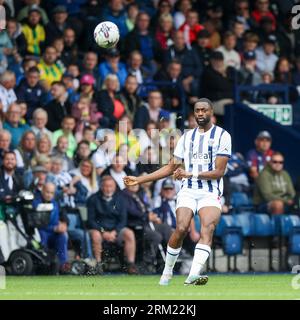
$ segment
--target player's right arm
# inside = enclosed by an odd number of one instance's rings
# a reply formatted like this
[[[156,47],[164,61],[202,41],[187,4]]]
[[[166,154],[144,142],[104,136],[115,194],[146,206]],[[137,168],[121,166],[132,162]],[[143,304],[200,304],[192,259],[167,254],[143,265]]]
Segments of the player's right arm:
[[[137,176],[127,176],[123,178],[124,182],[127,186],[131,186],[157,180],[162,179],[169,176],[182,164],[182,160],[176,157],[172,157],[174,158],[171,158],[168,164],[150,174],[145,175],[136,177]]]

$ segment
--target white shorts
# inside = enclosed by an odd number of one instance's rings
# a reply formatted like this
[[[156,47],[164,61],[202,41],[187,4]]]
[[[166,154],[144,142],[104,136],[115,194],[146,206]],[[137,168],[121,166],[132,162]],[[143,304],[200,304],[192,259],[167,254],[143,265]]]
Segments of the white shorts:
[[[189,208],[196,214],[201,208],[205,207],[209,207],[211,206],[216,207],[221,210],[222,206],[221,205],[221,201],[220,197],[212,193],[208,192],[204,192],[199,190],[189,189],[182,189],[177,193],[177,198],[176,209],[181,207],[185,207]]]

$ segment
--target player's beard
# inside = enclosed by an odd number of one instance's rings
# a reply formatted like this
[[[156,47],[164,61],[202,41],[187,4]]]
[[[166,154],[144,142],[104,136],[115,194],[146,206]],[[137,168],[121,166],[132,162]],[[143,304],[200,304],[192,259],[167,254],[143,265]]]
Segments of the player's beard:
[[[199,127],[204,127],[209,123],[211,119],[210,117],[207,117],[200,120],[202,121],[199,121],[196,117],[196,121]]]

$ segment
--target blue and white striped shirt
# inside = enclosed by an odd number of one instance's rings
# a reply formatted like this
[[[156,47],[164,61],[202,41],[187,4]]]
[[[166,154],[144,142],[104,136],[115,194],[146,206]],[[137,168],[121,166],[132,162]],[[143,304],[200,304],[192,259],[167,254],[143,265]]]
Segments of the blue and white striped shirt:
[[[187,131],[179,140],[174,151],[174,156],[183,159],[186,171],[191,172],[195,175],[200,172],[211,171],[215,169],[216,156],[224,156],[231,157],[231,136],[227,131],[218,126],[213,125],[208,131],[201,133],[198,128]],[[204,192],[211,192],[219,196],[221,196],[223,192],[223,179],[211,180],[202,180],[194,178],[182,179],[182,188],[187,189],[200,190]]]

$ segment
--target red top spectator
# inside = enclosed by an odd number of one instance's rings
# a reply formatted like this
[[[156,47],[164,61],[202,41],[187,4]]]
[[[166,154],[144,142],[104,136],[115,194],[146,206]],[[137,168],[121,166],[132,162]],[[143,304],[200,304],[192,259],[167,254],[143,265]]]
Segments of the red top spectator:
[[[197,40],[197,36],[198,32],[204,29],[204,25],[199,24],[199,17],[197,11],[193,10],[190,10],[187,15],[187,17],[186,22],[178,29],[184,33],[185,42],[187,46],[189,46]]]
[[[276,21],[275,17],[271,11],[269,9],[269,0],[257,0],[256,3],[256,8],[252,13],[251,15],[252,17],[257,23],[259,25],[262,18],[265,17],[269,17],[271,20],[272,18],[272,26],[274,31],[276,27]]]

